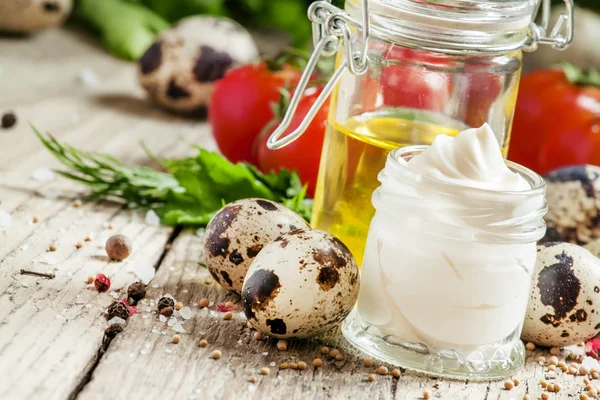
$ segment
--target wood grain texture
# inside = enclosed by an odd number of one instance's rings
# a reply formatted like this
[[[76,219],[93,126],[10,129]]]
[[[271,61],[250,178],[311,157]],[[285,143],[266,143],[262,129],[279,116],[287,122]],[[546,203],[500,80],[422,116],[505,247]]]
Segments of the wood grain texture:
[[[13,109],[20,120],[15,128],[0,132],[0,210],[12,214],[12,225],[0,230],[0,400],[44,399],[301,399],[418,399],[429,389],[438,399],[521,399],[526,392],[535,400],[543,392],[538,383],[548,375],[534,359],[545,351],[532,353],[525,369],[518,377],[522,384],[508,392],[500,382],[470,383],[432,379],[404,371],[399,379],[378,375],[373,383],[366,379],[375,369],[362,367],[363,355],[351,348],[336,330],[320,339],[290,342],[287,351],[279,351],[270,339],[255,340],[240,311],[239,298],[221,289],[197,262],[201,260],[201,238],[190,231],[179,234],[169,252],[163,250],[174,230],[145,224],[142,215],[123,210],[119,205],[104,203],[85,203],[77,209],[72,204],[83,188],[59,178],[44,183],[31,178],[35,169],[59,166],[31,133],[28,121],[77,147],[107,152],[136,164],[149,163],[138,142],[144,141],[155,154],[176,156],[192,153],[189,142],[215,149],[206,123],[179,118],[162,111],[147,102],[136,82],[134,65],[114,59],[87,37],[65,30],[51,30],[29,39],[0,39],[0,113]],[[148,288],[148,302],[168,293],[193,309],[193,317],[185,322],[180,344],[171,344],[174,331],[156,315],[156,305],[142,305],[104,354],[100,351],[106,322],[103,311],[113,300],[111,293],[99,294],[83,283],[89,275],[103,272],[111,277],[115,297],[122,297],[128,284],[136,280],[134,269],[152,266],[159,268]],[[135,244],[132,256],[123,263],[108,262],[102,248],[103,240],[115,232],[130,236]],[[559,373],[556,379],[563,389],[550,397],[556,399],[576,398],[583,388],[583,378]],[[215,306],[230,299],[236,303],[235,319],[226,322]],[[55,271],[57,278],[50,280],[17,274],[20,268]],[[346,358],[337,362],[319,353],[323,344],[339,349]],[[310,366],[303,371],[277,369],[281,363],[303,360]],[[84,70],[92,70],[98,77],[97,85],[83,85],[78,78]],[[94,240],[78,250],[74,244],[91,234]],[[197,305],[204,296],[214,303],[201,311]],[[310,364],[315,357],[324,358],[324,367],[315,369]],[[220,360],[209,359],[209,354],[217,348],[223,353]],[[258,374],[263,367],[271,369],[268,377]],[[210,343],[205,349],[197,346],[202,338]],[[38,194],[57,192],[56,200]],[[275,52],[267,39],[262,48]],[[47,252],[49,244],[56,244],[57,252]],[[41,263],[52,256],[56,265]],[[256,377],[256,385],[248,382],[249,377]]]

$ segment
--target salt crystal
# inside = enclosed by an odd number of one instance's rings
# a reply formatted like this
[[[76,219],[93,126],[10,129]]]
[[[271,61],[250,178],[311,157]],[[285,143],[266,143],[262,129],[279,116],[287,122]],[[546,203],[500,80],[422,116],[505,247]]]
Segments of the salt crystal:
[[[38,194],[46,199],[51,200],[55,200],[58,198],[59,194],[60,193],[58,189],[54,188],[41,188],[43,189],[38,190]]]
[[[184,289],[183,288],[182,293],[187,293],[190,291],[188,289]]]
[[[153,283],[152,286],[152,288],[158,288],[159,286],[159,284],[157,283]]]
[[[25,244],[20,248],[24,251],[27,251],[28,247],[28,246],[29,245]]]
[[[111,318],[108,322],[108,324],[109,326],[114,324],[123,325],[127,322],[123,319],[115,316],[116,317]]]
[[[88,304],[85,305],[85,308],[90,309],[92,308],[92,305],[88,303]]]
[[[272,362],[269,364],[271,367],[275,367],[276,366],[276,362]]]
[[[263,352],[262,355],[264,356],[268,356],[268,352]]]
[[[57,263],[56,258],[48,254],[45,254],[35,261],[36,262],[48,265],[56,265]]]
[[[165,352],[168,354],[171,354],[172,352],[172,350],[168,348],[166,350],[165,348]]]
[[[204,229],[206,228],[200,228],[196,230],[196,235],[200,237],[204,236],[206,230]]]
[[[152,265],[143,263],[135,264],[133,271],[139,281],[140,281],[146,285],[151,281],[154,276],[156,271]]]
[[[61,228],[59,231],[60,234],[63,235],[66,233],[66,229],[65,228]]]
[[[169,327],[173,327],[174,325],[178,323],[178,322],[177,318],[173,317],[172,317],[168,320],[167,324]]]
[[[149,342],[146,342],[144,345],[145,348],[149,348],[153,345]]]
[[[179,312],[182,318],[186,320],[192,318],[193,314],[192,310],[188,307],[187,306],[180,309]]]
[[[153,328],[151,332],[155,334],[159,332],[157,328]]]
[[[592,369],[600,370],[600,364],[597,360],[593,358],[588,356],[589,357],[585,357],[581,364],[581,366],[585,367],[589,372]]]
[[[28,287],[28,284],[24,282],[20,285],[22,285],[22,287]]]
[[[161,314],[159,317],[159,321],[163,323],[167,322],[168,318],[167,320],[167,317]]]
[[[54,173],[51,169],[47,168],[39,168],[35,170],[34,170],[32,174],[32,177],[34,180],[44,182],[53,180],[55,178],[55,174]]]
[[[0,228],[7,228],[10,226],[12,218],[11,214],[5,211],[0,210]]]
[[[141,349],[140,352],[141,355],[145,355],[148,354],[148,350],[146,349]]]
[[[154,210],[148,210],[148,211],[145,216],[145,223],[148,225],[158,226],[160,223],[160,219]]]
[[[174,266],[170,266],[169,269],[169,271],[174,271],[175,269],[175,267]]]
[[[97,74],[93,69],[89,68],[86,67],[81,69],[77,77],[78,81],[84,86],[89,87],[93,87],[98,85],[100,80]]]
[[[114,299],[118,299],[119,297],[119,293],[115,291],[111,291],[110,294]]]
[[[133,353],[129,353],[129,357],[131,358],[135,358],[136,354],[132,352]]]
[[[171,329],[176,332],[179,333],[184,333],[186,332],[181,323],[182,322],[177,322]]]

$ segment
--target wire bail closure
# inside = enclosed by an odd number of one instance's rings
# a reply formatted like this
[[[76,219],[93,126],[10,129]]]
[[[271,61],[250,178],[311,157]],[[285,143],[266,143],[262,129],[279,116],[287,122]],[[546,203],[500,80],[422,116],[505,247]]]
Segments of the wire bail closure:
[[[312,23],[312,28],[314,49],[290,102],[289,106],[280,124],[267,140],[267,147],[272,150],[277,150],[297,140],[306,130],[343,75],[348,70],[354,75],[364,75],[368,69],[368,47],[371,31],[369,13],[369,0],[362,0],[361,19],[360,23],[343,10],[331,4],[331,0],[314,1],[308,9],[308,17]],[[562,13],[548,35],[547,31],[550,23],[551,0],[538,0],[529,29],[528,37],[523,44],[523,50],[528,52],[535,51],[542,44],[551,45],[554,49],[562,50],[567,49],[572,42],[574,34],[574,0],[563,0],[566,7],[566,14]],[[335,55],[339,49],[341,44],[345,48],[345,56],[299,126],[294,131],[283,137],[290,125],[300,101],[321,56],[328,57]],[[359,51],[353,47],[350,26],[356,27],[362,34]],[[541,11],[541,26],[534,22]]]

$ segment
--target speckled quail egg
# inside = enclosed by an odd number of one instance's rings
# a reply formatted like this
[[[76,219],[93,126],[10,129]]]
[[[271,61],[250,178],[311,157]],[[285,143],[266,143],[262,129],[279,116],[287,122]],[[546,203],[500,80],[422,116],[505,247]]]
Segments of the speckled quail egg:
[[[6,32],[26,34],[31,34],[50,27],[62,25],[69,15],[73,5],[73,0],[2,0],[0,3],[0,32]]]
[[[170,29],[160,34],[156,40],[139,60],[139,81],[142,86],[157,103],[176,112],[195,115],[205,115],[214,87],[214,82],[224,76],[227,70],[239,64],[246,64],[258,59],[259,53],[251,36],[241,25],[234,21],[223,17],[195,16],[183,19]]]
[[[537,260],[528,307],[522,333],[522,339],[543,346],[560,347],[579,343],[594,337],[600,330],[600,260],[583,247],[568,243],[550,242],[538,246]]]
[[[296,229],[309,227],[308,223],[300,216],[284,206],[269,200],[259,199],[243,199],[228,204],[215,214],[207,226],[204,238],[204,253],[205,263],[213,278],[225,288],[240,295],[245,275],[252,261],[266,245],[270,243],[282,234]]]
[[[582,165],[557,169],[545,176],[547,183],[547,190],[548,212],[545,218],[547,225],[547,232],[542,242],[560,241],[574,243],[582,245],[600,237],[600,167],[589,165]]]
[[[242,295],[245,314],[252,326],[265,334],[278,338],[306,338],[322,333],[340,324],[347,316],[356,302],[359,289],[359,271],[355,260],[346,246],[338,239],[326,232],[315,230],[296,230],[283,235],[265,247],[252,263],[245,280]]]

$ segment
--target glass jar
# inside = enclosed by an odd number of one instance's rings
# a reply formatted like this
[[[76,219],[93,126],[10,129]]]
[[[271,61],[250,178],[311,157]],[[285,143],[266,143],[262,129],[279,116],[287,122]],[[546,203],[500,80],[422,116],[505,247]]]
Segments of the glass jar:
[[[545,233],[544,216],[547,210],[545,181],[534,172],[511,162],[505,161],[512,171],[521,175],[531,186],[530,190],[519,192],[504,192],[464,187],[422,176],[407,167],[407,162],[422,152],[428,146],[411,146],[391,151],[379,179],[382,185],[372,194],[376,212],[369,229],[357,306],[344,324],[343,332],[347,339],[364,351],[393,364],[439,376],[483,380],[507,377],[519,370],[524,363],[525,351],[520,336],[529,297],[531,280],[536,260],[536,243]]]
[[[331,105],[314,202],[312,227],[330,232],[342,240],[350,248],[360,266],[370,221],[375,212],[370,198],[377,185],[377,175],[383,167],[389,151],[402,146],[431,143],[437,134],[454,135],[467,127],[478,127],[487,122],[496,134],[499,146],[506,157],[509,145],[511,124],[516,101],[522,62],[522,50],[534,50],[539,43],[548,43],[559,48],[566,47],[572,39],[572,16],[563,16],[547,38],[549,0],[536,0],[346,0],[345,12],[324,1],[316,1],[310,8],[309,15],[314,24],[316,49],[299,89],[305,85],[320,54],[330,55],[337,54],[337,70],[319,100],[324,101],[331,93]],[[268,147],[276,149],[294,140],[301,134],[307,123],[286,137],[281,137],[295,109],[293,100],[282,126],[269,138]],[[542,25],[532,22],[537,10],[543,4]],[[568,7],[572,11],[572,0],[565,0]],[[297,90],[295,97],[301,96],[302,90]]]

